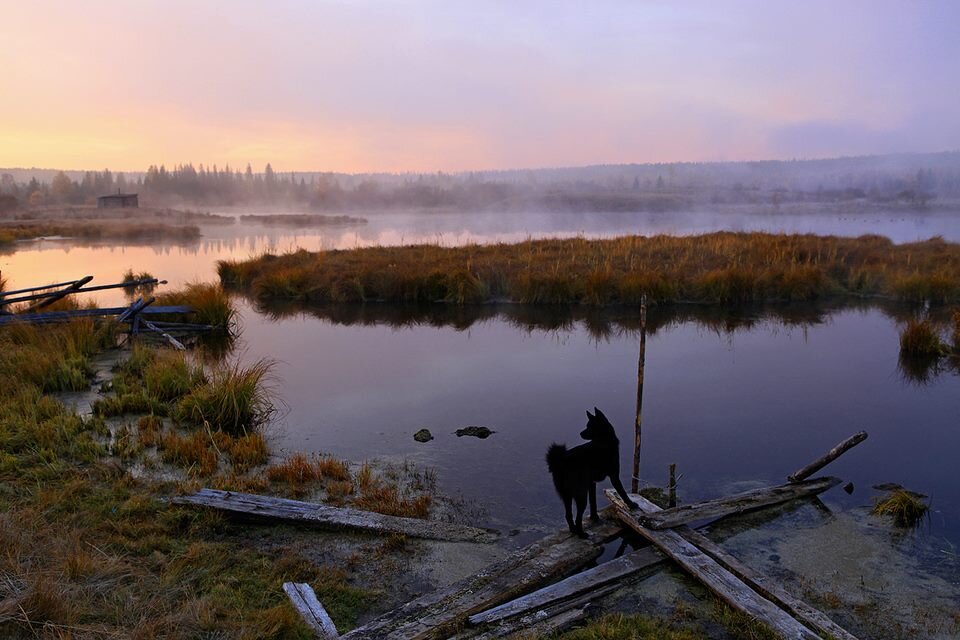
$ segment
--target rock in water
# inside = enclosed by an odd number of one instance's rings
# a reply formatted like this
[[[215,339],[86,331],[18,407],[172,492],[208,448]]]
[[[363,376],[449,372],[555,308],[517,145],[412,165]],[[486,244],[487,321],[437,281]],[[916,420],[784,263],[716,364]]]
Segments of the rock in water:
[[[433,439],[431,432],[426,428],[422,428],[414,434],[414,439],[418,442],[424,443],[429,441]]]
[[[471,436],[484,439],[496,432],[486,427],[478,426],[468,426],[468,427],[459,429],[455,432],[458,437],[467,436]]]

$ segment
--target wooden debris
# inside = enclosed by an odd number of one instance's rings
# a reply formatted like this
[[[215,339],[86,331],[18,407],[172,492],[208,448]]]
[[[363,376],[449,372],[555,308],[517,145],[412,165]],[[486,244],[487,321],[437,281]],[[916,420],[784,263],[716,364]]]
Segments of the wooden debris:
[[[652,548],[646,547],[573,575],[558,582],[504,604],[471,616],[467,620],[472,625],[485,624],[532,612],[555,603],[588,593],[594,594],[599,588],[612,584],[656,566],[665,560],[664,556]]]
[[[674,531],[708,555],[762,596],[773,602],[814,630],[836,640],[856,640],[856,638],[817,609],[791,595],[773,581],[747,566],[724,550],[716,543],[701,533],[686,526],[680,526]],[[639,504],[639,510],[648,513],[662,512],[659,507],[639,496],[630,496]]]
[[[497,533],[463,525],[392,516],[348,508],[342,508],[275,497],[203,488],[194,494],[171,498],[174,503],[209,507],[233,513],[269,519],[289,521],[331,528],[346,528],[382,534],[400,534],[420,538],[454,541],[477,542],[491,542],[497,539]]]
[[[614,491],[608,489],[605,493],[615,506],[621,520],[655,545],[688,573],[700,581],[716,595],[731,606],[764,624],[780,638],[792,640],[819,640],[819,636],[778,606],[752,589],[739,578],[674,530],[657,531],[644,527],[636,517]],[[655,512],[658,508],[638,494],[629,496],[639,504],[642,512]]]
[[[112,307],[110,308],[83,309],[37,313],[0,316],[0,326],[19,322],[33,324],[43,324],[69,321],[77,318],[92,317],[103,317],[118,316],[129,310],[129,307]],[[153,306],[142,310],[141,315],[180,314],[189,314],[192,310],[190,306],[177,305],[175,306]]]
[[[596,525],[584,524],[591,538],[585,539],[573,536],[566,530],[548,536],[514,553],[506,559],[452,585],[427,594],[391,611],[342,637],[353,639],[403,638],[408,639],[445,638],[470,615],[500,604],[550,583],[580,568],[601,555],[604,543],[621,533],[622,525],[612,517],[612,509],[601,511],[603,520]]]
[[[645,527],[656,530],[670,528],[700,520],[714,519],[744,512],[796,499],[819,494],[839,484],[842,480],[832,477],[825,477],[800,482],[762,488],[703,502],[660,510],[656,512],[640,515],[639,520]]]
[[[38,308],[44,308],[69,295],[75,293],[84,285],[93,280],[93,276],[88,276],[76,281],[64,288],[57,291],[46,294],[37,294],[43,297],[39,302],[36,302],[24,311],[29,311]],[[7,300],[6,305],[14,301]]]
[[[787,479],[791,482],[798,482],[803,480],[833,461],[848,450],[867,439],[868,435],[866,431],[860,431],[837,445],[823,456],[790,475]]]
[[[338,632],[332,620],[316,596],[314,590],[306,583],[291,583],[283,583],[283,590],[288,596],[294,608],[320,640],[333,640],[340,637]]]

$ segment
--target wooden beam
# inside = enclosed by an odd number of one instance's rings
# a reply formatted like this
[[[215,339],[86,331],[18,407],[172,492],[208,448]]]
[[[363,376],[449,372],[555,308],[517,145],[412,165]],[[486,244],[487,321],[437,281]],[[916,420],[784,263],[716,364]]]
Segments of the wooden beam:
[[[472,625],[486,624],[534,611],[555,603],[581,595],[594,592],[601,587],[618,582],[659,565],[665,560],[664,556],[649,546],[573,575],[539,590],[469,617],[468,622]]]
[[[605,493],[616,509],[621,520],[628,526],[647,539],[678,564],[682,569],[705,585],[712,592],[732,607],[748,615],[765,625],[779,638],[787,640],[821,640],[819,636],[778,606],[752,589],[735,575],[674,530],[657,531],[644,527],[636,516],[614,491],[608,489]],[[639,504],[641,512],[654,512],[658,508],[638,494],[632,494],[631,498]]]
[[[32,324],[42,324],[58,322],[66,322],[77,318],[118,316],[129,309],[129,307],[116,307],[114,308],[81,309],[66,311],[58,311],[38,313],[9,315],[0,317],[0,325],[22,322]],[[193,309],[188,306],[177,305],[145,308],[140,312],[144,315],[177,314],[189,314]]]
[[[140,318],[142,325],[148,329],[160,335],[165,339],[176,349],[182,351],[186,350],[186,347],[178,340],[158,327],[148,320]]]
[[[622,526],[613,515],[612,508],[601,511],[602,520],[599,524],[584,523],[590,539],[573,536],[566,530],[550,535],[519,550],[503,560],[450,586],[428,593],[415,600],[384,614],[363,626],[342,636],[354,640],[361,639],[402,638],[410,640],[446,638],[472,614],[483,611],[555,581],[587,564],[601,555],[604,544],[622,531]]]
[[[145,301],[143,298],[138,298],[131,306],[128,310],[118,316],[117,320],[120,322],[130,322],[140,314],[146,308],[151,305],[156,301],[156,297],[151,297]]]
[[[697,521],[718,518],[745,512],[795,499],[817,495],[839,484],[842,480],[832,477],[825,477],[800,482],[756,489],[733,495],[693,504],[670,508],[640,515],[639,520],[645,527],[656,530],[671,528]]]
[[[857,640],[854,636],[838,625],[827,616],[818,610],[788,593],[774,581],[745,565],[739,560],[725,551],[716,543],[701,533],[686,526],[680,526],[674,531],[712,558],[763,597],[775,603],[810,628],[834,640]],[[630,496],[638,503],[640,511],[650,514],[662,511],[659,507],[645,499],[637,500],[637,496]]]
[[[76,292],[84,285],[90,282],[94,276],[85,276],[85,277],[58,291],[45,295],[43,299],[28,307],[23,311],[30,311],[37,308],[44,308],[69,295]],[[10,300],[6,302],[9,303],[15,302],[15,300]]]
[[[0,298],[4,298],[16,294],[32,292],[62,287],[72,284],[74,281],[65,281],[67,282],[56,283],[25,288],[14,290],[0,292]],[[7,302],[0,300],[0,304],[7,304]]]
[[[790,482],[798,482],[808,477],[833,461],[848,450],[867,439],[868,435],[866,431],[860,431],[832,448],[828,453],[787,477]]]
[[[401,534],[414,537],[441,540],[489,543],[497,539],[497,533],[463,525],[392,516],[349,508],[343,508],[255,494],[232,492],[204,488],[191,495],[177,496],[171,499],[174,503],[208,507],[238,514],[273,520],[287,521],[329,528],[351,529],[383,534]]]
[[[340,637],[335,625],[309,585],[304,583],[292,583],[288,582],[283,584],[282,588],[289,598],[294,608],[320,640],[334,640]]]

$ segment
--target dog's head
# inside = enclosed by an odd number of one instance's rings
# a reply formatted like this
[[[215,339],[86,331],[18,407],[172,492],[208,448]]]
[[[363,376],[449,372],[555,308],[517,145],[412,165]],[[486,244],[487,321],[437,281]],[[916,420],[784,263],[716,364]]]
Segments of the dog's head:
[[[605,415],[595,406],[593,415],[588,410],[586,413],[588,420],[586,427],[580,434],[582,438],[593,441],[596,440],[608,440],[617,441],[616,433],[614,428]]]

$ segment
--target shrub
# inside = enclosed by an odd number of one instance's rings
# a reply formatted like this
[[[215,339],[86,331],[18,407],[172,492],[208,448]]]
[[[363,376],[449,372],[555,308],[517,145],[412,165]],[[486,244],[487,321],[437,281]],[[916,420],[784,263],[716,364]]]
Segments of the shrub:
[[[224,431],[233,435],[242,435],[267,423],[277,411],[266,382],[273,363],[261,360],[245,368],[238,364],[220,367],[211,374],[207,382],[195,388],[177,403],[175,417],[179,422],[201,426],[208,425],[213,429]]]
[[[937,357],[945,354],[945,348],[936,329],[930,321],[925,320],[910,320],[900,334],[900,351],[902,355],[913,357]]]

